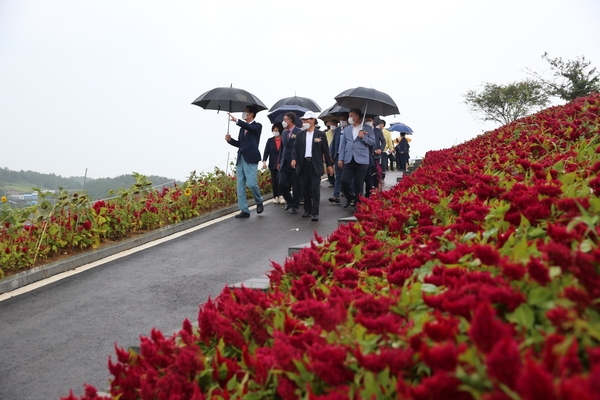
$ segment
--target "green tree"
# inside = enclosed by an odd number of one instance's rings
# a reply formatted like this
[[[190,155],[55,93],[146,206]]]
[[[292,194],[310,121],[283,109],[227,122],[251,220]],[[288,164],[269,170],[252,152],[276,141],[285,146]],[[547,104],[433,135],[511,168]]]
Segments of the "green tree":
[[[596,69],[591,67],[591,61],[586,60],[584,56],[577,57],[577,59],[564,61],[559,57],[551,59],[546,51],[541,57],[550,64],[550,68],[552,72],[553,79],[546,79],[539,73],[527,69],[528,73],[536,79],[543,87],[547,95],[557,97],[566,101],[571,101],[578,97],[587,96],[594,92],[600,92],[600,74]]]
[[[480,119],[487,121],[492,121],[497,122],[503,125],[514,121],[546,106],[548,102],[548,97],[543,90],[542,85],[533,80],[524,80],[526,81],[515,82],[505,85],[500,85],[492,83],[486,83],[481,91],[473,90],[469,90],[463,95],[465,104],[469,107],[470,111]]]

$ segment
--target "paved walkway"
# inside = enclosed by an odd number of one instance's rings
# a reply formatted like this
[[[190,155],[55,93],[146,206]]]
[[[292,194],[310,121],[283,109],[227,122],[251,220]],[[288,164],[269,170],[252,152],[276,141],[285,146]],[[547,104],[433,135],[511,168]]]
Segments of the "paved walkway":
[[[340,205],[327,202],[333,190],[323,181],[320,218],[318,222],[287,212],[279,205],[266,202],[264,214],[257,215],[254,209],[250,218],[241,220],[233,218],[234,213],[218,222],[149,248],[100,265],[94,268],[0,302],[0,399],[57,399],[68,394],[70,388],[81,395],[83,383],[90,383],[101,389],[107,388],[109,376],[107,362],[109,355],[114,355],[114,344],[125,347],[139,344],[139,335],[148,335],[153,326],[168,334],[179,329],[184,318],[197,320],[198,305],[220,293],[225,285],[263,276],[270,268],[270,259],[283,264],[290,247],[311,241],[315,229],[320,236],[326,236],[337,228],[338,219],[352,216],[352,208],[345,209]],[[386,187],[394,185],[399,172],[388,172]]]

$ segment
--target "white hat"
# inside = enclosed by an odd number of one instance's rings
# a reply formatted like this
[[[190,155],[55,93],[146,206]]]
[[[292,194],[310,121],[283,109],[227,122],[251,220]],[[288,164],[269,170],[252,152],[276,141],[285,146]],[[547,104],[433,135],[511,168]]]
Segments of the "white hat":
[[[317,115],[315,112],[311,111],[307,111],[301,118],[302,119],[314,119],[316,120],[318,116]]]

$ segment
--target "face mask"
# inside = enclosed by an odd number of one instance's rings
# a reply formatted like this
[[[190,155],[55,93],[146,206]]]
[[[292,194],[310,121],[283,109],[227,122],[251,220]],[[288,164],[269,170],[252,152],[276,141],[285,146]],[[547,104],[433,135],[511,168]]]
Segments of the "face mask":
[[[303,122],[302,127],[304,130],[308,130],[310,127],[310,123],[304,123]]]
[[[348,124],[353,125],[354,123],[354,121],[352,117],[349,117],[348,120]]]
[[[365,122],[365,125],[373,127],[373,122],[371,121],[367,121],[369,122]]]
[[[346,128],[344,127],[348,126],[348,121],[341,121],[341,123],[340,123],[343,128]]]
[[[243,112],[241,118],[241,119],[246,120],[248,118],[248,114],[247,112]]]
[[[273,131],[272,133],[274,137],[280,136],[278,135],[281,134],[277,131]]]
[[[338,127],[334,125],[330,125],[330,129],[333,130],[334,130]]]
[[[283,120],[282,125],[284,129],[288,127],[288,125],[286,121],[284,121]]]

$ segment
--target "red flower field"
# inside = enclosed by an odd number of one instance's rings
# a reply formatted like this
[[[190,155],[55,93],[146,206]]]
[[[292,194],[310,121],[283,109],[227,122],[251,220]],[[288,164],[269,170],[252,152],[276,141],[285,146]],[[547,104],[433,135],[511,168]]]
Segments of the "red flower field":
[[[141,339],[140,354],[118,349],[108,365],[113,378],[110,391],[113,399],[396,399],[464,399],[507,400],[600,399],[600,95],[596,94],[560,107],[554,107],[505,126],[450,149],[428,152],[421,167],[391,190],[371,195],[357,210],[358,223],[342,226],[326,238],[316,236],[311,246],[287,259],[283,266],[273,263],[269,292],[225,289],[218,297],[200,306],[197,329],[186,319],[177,337],[165,338],[158,330]],[[81,400],[102,398],[91,386]]]

